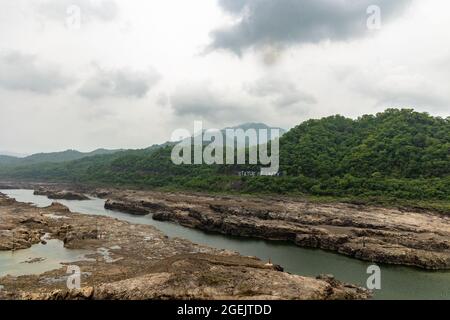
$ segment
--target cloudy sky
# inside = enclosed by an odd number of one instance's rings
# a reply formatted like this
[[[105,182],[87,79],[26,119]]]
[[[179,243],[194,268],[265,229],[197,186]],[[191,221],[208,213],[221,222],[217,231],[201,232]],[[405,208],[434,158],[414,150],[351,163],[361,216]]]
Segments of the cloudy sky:
[[[194,120],[202,120],[209,128],[220,128],[247,122],[264,122],[270,125],[290,128],[305,120],[339,113],[351,117],[381,111],[388,107],[410,107],[439,116],[448,116],[450,107],[450,2],[446,0],[159,0],[148,1],[128,0],[0,0],[0,150],[25,154],[73,149],[88,151],[98,148],[140,148],[166,141],[176,128],[192,129]],[[375,5],[380,9],[380,21],[378,17]]]

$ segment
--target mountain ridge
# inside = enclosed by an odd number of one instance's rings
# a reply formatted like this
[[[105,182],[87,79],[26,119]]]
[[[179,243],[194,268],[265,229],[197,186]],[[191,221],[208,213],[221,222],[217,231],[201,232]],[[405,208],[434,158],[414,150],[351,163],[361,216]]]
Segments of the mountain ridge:
[[[148,152],[178,143],[167,141],[160,144],[153,144],[153,145],[142,149],[115,149],[111,150],[103,148],[99,148],[90,152],[82,152],[72,149],[56,152],[30,154],[29,156],[21,157],[0,154],[0,165],[7,166],[23,166],[44,163],[58,163],[79,160],[85,158],[101,155],[110,155],[124,151],[139,152],[139,150],[143,150]],[[250,129],[280,129],[280,135],[284,134],[286,130],[276,127],[271,127],[263,123],[255,123],[249,122],[231,127],[227,127],[220,130],[225,138],[225,129],[243,129],[244,131]],[[265,140],[260,142],[258,136],[258,144],[268,142]],[[239,147],[243,147],[245,145],[238,145]],[[269,136],[270,132],[268,132],[268,140]]]
[[[138,150],[129,150],[108,155],[99,155],[63,163],[45,163],[21,166],[0,166],[0,179],[13,180],[82,183],[93,185],[172,190],[223,192],[291,194],[350,199],[380,203],[394,202],[398,204],[400,199],[413,206],[423,206],[422,201],[428,201],[426,207],[450,212],[450,118],[435,117],[409,109],[389,109],[375,115],[366,115],[353,119],[338,115],[305,121],[290,130],[280,138],[280,172],[274,177],[258,176],[262,166],[258,164],[232,165],[176,165],[170,160],[174,142]]]
[[[103,149],[105,148],[100,148],[89,152],[81,152],[76,150],[70,149],[63,151],[58,152],[42,153],[37,153],[24,157],[18,157],[6,155],[0,155],[0,165],[29,165],[43,163],[58,163],[62,162],[78,160],[83,158],[88,157],[99,155],[111,154],[122,151],[122,149],[113,150]]]

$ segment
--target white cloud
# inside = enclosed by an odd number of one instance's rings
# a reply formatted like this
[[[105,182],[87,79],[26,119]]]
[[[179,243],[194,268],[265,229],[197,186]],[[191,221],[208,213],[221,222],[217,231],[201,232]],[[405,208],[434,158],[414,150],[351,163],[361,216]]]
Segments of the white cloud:
[[[350,6],[348,11],[331,11],[321,5],[332,0],[309,1],[307,10],[296,15],[300,0],[256,0],[247,16],[243,18],[241,9],[249,6],[248,0],[194,1],[172,0],[157,1],[103,0],[44,0],[33,2],[26,0],[0,0],[0,145],[2,150],[24,153],[72,148],[86,150],[102,147],[115,148],[136,148],[166,141],[174,128],[191,126],[192,120],[202,118],[213,127],[230,126],[249,121],[288,128],[308,119],[339,113],[351,117],[381,111],[386,108],[405,105],[440,116],[449,116],[450,94],[448,88],[450,64],[450,22],[448,18],[449,2],[442,0],[412,0],[410,6],[393,5],[399,8],[382,14],[382,29],[377,31],[355,30],[348,27],[357,20],[355,12],[361,5]],[[82,24],[80,30],[71,30],[65,27],[68,5],[77,4],[82,10]],[[233,38],[230,46],[219,41],[217,30]],[[201,55],[212,41],[218,47],[227,48]],[[339,0],[331,8],[338,8],[353,1]],[[242,31],[244,23],[253,33],[229,33],[234,30]],[[307,14],[316,7],[315,13],[325,13],[323,18]],[[246,51],[241,57],[236,56],[230,49]],[[286,6],[295,7],[289,14],[281,14]],[[277,8],[272,12],[263,10],[271,3]],[[333,25],[342,26],[334,31],[330,29]],[[101,67],[92,67],[95,60]],[[305,17],[317,17],[309,22]],[[317,32],[322,26],[326,32]]]
[[[239,54],[244,50],[255,46],[259,47],[267,45],[292,45],[304,43],[317,43],[324,40],[336,41],[352,39],[356,37],[361,37],[368,34],[367,21],[367,8],[374,4],[372,0],[345,1],[327,0],[219,0],[220,5],[228,12],[239,17],[238,23],[215,30],[212,34],[213,38],[212,47],[218,49],[227,49]],[[406,6],[410,4],[412,0],[378,0],[376,4],[381,10],[385,21],[400,13]]]
[[[72,78],[63,74],[59,68],[51,64],[41,60],[33,55],[21,53],[16,51],[4,51],[0,53],[0,87],[11,90],[19,90],[35,92],[36,93],[49,94],[56,90],[65,88],[74,81]]]
[[[155,69],[149,69],[148,71],[140,72],[125,69],[113,70],[104,70],[97,67],[95,74],[90,77],[86,80],[78,91],[79,94],[84,97],[90,99],[98,99],[106,97],[137,98],[142,98],[148,93],[153,86],[157,84],[161,76]]]
[[[299,89],[294,82],[283,79],[278,79],[274,77],[267,77],[260,79],[254,83],[246,86],[249,93],[259,97],[271,99],[275,106],[283,108],[299,104],[305,104],[312,105],[317,103],[317,99],[312,95]]]
[[[67,18],[71,13],[68,9],[74,6],[79,9],[80,17],[83,23],[90,23],[95,21],[106,22],[115,20],[118,16],[118,8],[117,3],[113,0],[46,0],[37,4],[36,5],[36,11],[45,18],[54,20],[64,24]]]
[[[200,82],[196,83],[186,84],[176,87],[170,100],[173,111],[176,117],[184,119],[188,118],[194,120],[206,120],[218,127],[230,121],[245,122],[254,116],[254,109],[250,102],[241,95],[238,98],[235,91],[232,96],[225,90],[216,88],[206,82]]]

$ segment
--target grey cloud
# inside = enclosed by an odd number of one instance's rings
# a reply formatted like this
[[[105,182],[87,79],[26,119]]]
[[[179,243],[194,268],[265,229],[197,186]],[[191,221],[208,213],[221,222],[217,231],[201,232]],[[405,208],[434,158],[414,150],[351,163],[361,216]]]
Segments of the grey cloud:
[[[178,88],[171,98],[171,103],[175,116],[183,118],[189,116],[198,119],[203,119],[216,122],[228,121],[231,120],[237,123],[244,122],[251,118],[252,110],[251,112],[251,107],[245,105],[241,102],[234,102],[228,100],[221,94],[215,92],[206,86],[195,85],[193,86]]]
[[[81,18],[82,22],[91,22],[96,20],[105,22],[115,20],[118,16],[118,6],[114,0],[103,0],[99,1],[87,0],[48,0],[37,5],[38,12],[47,18],[61,21],[63,24],[68,16],[67,9],[72,6],[76,6],[80,8]]]
[[[247,0],[219,0],[219,4],[222,8],[231,13],[239,13],[245,6],[247,2]]]
[[[357,0],[263,0],[220,0],[219,5],[227,12],[240,18],[236,24],[213,31],[211,35],[213,39],[210,49],[226,49],[240,55],[242,51],[251,47],[259,47],[269,45],[280,45],[284,46],[301,43],[315,43],[325,40],[345,40],[364,35],[368,32],[366,25],[367,19],[367,8],[371,5],[378,5],[381,9],[383,23],[390,19],[408,5],[412,0]]]
[[[306,104],[316,104],[317,100],[314,96],[297,88],[295,84],[289,81],[285,80],[267,78],[259,79],[256,83],[247,86],[247,91],[251,94],[260,97],[265,97],[272,98],[272,102],[278,107],[287,107],[299,104],[301,103]]]
[[[365,72],[359,70],[353,71],[349,71],[347,77],[343,79],[343,82],[348,84],[350,88],[359,94],[370,98],[375,101],[376,106],[389,107],[400,107],[423,108],[435,111],[447,111],[450,104],[450,97],[447,90],[439,83],[432,81],[425,76],[418,74],[409,73],[387,74],[380,74]]]
[[[450,99],[446,99],[438,94],[424,90],[423,92],[417,90],[399,89],[373,88],[371,90],[367,90],[365,93],[375,99],[378,106],[389,107],[400,107],[423,108],[434,111],[443,111],[448,110],[450,103]]]
[[[152,69],[145,72],[137,72],[129,70],[104,70],[98,69],[94,75],[83,83],[78,92],[83,97],[94,100],[106,97],[128,97],[141,98],[145,96],[150,89],[158,83],[161,77],[159,73]]]
[[[159,93],[157,96],[156,101],[157,105],[164,107],[169,105],[169,97],[164,93]]]
[[[65,88],[73,82],[73,79],[63,74],[58,67],[46,63],[40,60],[36,56],[23,54],[15,51],[0,52],[0,87],[11,90],[18,90],[29,91],[37,93],[46,94],[52,93],[55,90]]]

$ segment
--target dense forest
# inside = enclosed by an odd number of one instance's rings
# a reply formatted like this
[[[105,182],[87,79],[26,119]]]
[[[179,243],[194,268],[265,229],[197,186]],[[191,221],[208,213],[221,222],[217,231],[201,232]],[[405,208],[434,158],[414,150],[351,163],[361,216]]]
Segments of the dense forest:
[[[425,200],[450,201],[450,118],[433,117],[425,113],[419,113],[409,109],[390,109],[375,115],[366,115],[354,120],[339,115],[304,122],[284,134],[280,140],[280,176],[241,176],[241,172],[259,172],[259,165],[174,165],[170,158],[172,146],[167,144],[142,150],[132,150],[94,156],[62,163],[43,163],[31,165],[11,166],[6,165],[0,166],[0,179],[11,179],[57,181],[142,188],[182,189],[215,192],[264,193],[301,194],[313,196],[346,197],[362,199]]]

